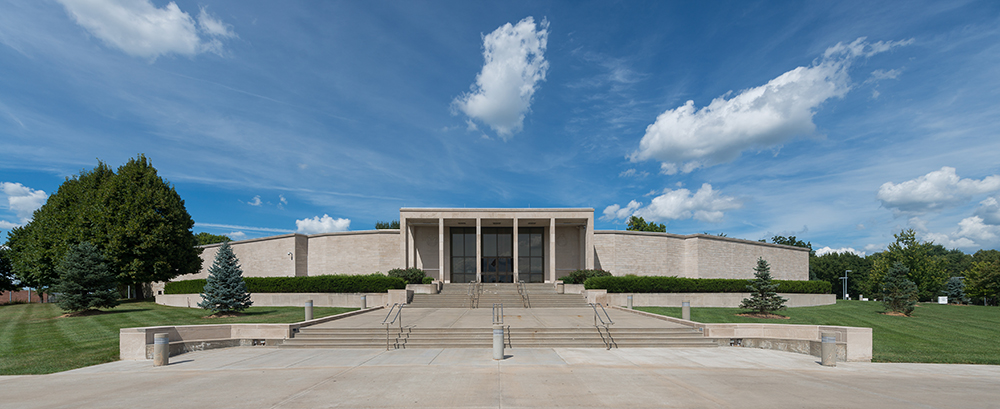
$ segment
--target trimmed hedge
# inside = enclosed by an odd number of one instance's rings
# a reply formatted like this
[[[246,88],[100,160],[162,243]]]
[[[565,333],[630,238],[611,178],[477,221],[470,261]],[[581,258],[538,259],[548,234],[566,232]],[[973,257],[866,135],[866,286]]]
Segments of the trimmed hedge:
[[[605,289],[610,293],[738,293],[747,292],[748,279],[700,279],[660,276],[625,276],[613,277],[595,277],[585,280],[585,289]],[[830,282],[824,281],[806,281],[772,280],[779,285],[777,292],[786,293],[830,294],[832,286]]]
[[[559,279],[565,284],[583,284],[588,279],[594,277],[598,277],[613,276],[610,272],[602,270],[598,270],[577,270],[570,273],[570,274]]]
[[[406,282],[400,278],[390,277],[378,273],[369,275],[325,275],[305,277],[244,277],[248,291],[252,293],[353,293],[364,292],[377,293],[386,292],[390,289],[405,289]],[[202,294],[206,279],[195,279],[171,282],[165,283],[164,294]]]
[[[405,269],[400,269],[398,268],[389,270],[386,274],[390,277],[397,277],[403,279],[408,284],[422,284],[426,274],[422,269],[413,267]]]

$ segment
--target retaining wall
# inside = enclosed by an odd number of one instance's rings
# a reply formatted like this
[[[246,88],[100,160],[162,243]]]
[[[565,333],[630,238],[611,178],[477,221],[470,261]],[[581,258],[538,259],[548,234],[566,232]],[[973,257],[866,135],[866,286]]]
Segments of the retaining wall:
[[[606,293],[606,290],[583,290],[588,296],[588,302],[598,303],[609,305],[626,306],[629,294],[633,297],[633,306],[657,306],[680,307],[683,301],[690,301],[692,307],[734,308],[738,308],[744,298],[750,298],[750,293]],[[832,294],[814,294],[779,293],[779,295],[789,300],[784,304],[788,307],[798,307],[828,305],[836,304],[836,296]]]
[[[360,295],[366,295],[366,306],[386,306],[389,300],[388,293],[250,293],[253,306],[263,307],[284,306],[293,306],[302,307],[307,300],[313,300],[313,305],[317,307],[337,307],[360,308]],[[197,304],[203,301],[200,294],[177,294],[167,295],[161,294],[155,296],[157,304],[179,307],[197,308]]]

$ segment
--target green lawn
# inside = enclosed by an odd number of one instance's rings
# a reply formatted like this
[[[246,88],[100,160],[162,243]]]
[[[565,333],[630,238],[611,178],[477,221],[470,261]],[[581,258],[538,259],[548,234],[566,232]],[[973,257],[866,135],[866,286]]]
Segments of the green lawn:
[[[301,307],[251,307],[243,317],[231,318],[205,319],[209,312],[205,310],[162,306],[151,302],[134,302],[123,304],[101,315],[66,318],[58,318],[64,313],[55,304],[17,304],[0,306],[0,375],[29,374],[45,374],[119,360],[119,328],[167,325],[213,324],[232,323],[289,323],[303,321],[305,310]],[[342,308],[314,307],[315,318],[351,311],[357,308]]]
[[[691,308],[691,320],[705,323],[768,323],[855,326],[873,328],[873,361],[879,362],[971,363],[976,364],[1000,364],[1000,348],[996,342],[1000,337],[1000,308],[995,307],[919,304],[910,318],[878,314],[884,311],[881,303],[858,301],[838,301],[836,305],[792,308],[778,312],[788,316],[789,320],[769,320],[735,316],[742,310],[726,308]],[[680,318],[682,308],[664,307],[636,307],[640,310]]]

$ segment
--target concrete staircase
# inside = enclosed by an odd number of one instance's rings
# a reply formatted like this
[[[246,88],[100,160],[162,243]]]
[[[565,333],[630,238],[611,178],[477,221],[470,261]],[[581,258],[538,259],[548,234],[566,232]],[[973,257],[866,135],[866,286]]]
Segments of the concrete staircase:
[[[505,343],[508,348],[576,347],[583,348],[605,348],[609,345],[619,348],[658,347],[713,347],[718,346],[710,339],[704,338],[697,329],[685,328],[612,328],[606,332],[597,328],[513,328],[508,326],[505,331]],[[416,348],[492,348],[492,328],[405,328],[390,328],[388,345],[389,349]],[[385,328],[303,328],[291,339],[285,340],[280,348],[387,348]]]
[[[451,283],[443,285],[442,291],[438,294],[414,294],[412,301],[406,308],[472,308],[471,299],[468,294],[469,284],[457,284]],[[528,307],[533,308],[576,308],[587,307],[586,299],[581,294],[557,294],[553,284],[533,283],[525,285],[528,295]],[[502,303],[505,309],[520,308],[525,308],[525,304],[517,289],[517,284],[503,283],[498,284],[484,283],[482,287],[482,292],[479,296],[478,308],[491,308],[494,303]]]

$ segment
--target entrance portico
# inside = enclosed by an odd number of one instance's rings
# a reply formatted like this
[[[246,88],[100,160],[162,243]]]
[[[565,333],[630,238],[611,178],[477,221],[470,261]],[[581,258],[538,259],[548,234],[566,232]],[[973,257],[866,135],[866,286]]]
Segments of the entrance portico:
[[[423,269],[429,276],[447,283],[484,282],[552,282],[574,270],[594,268],[594,248],[593,209],[428,209],[402,208],[400,212],[400,243],[404,266]]]

